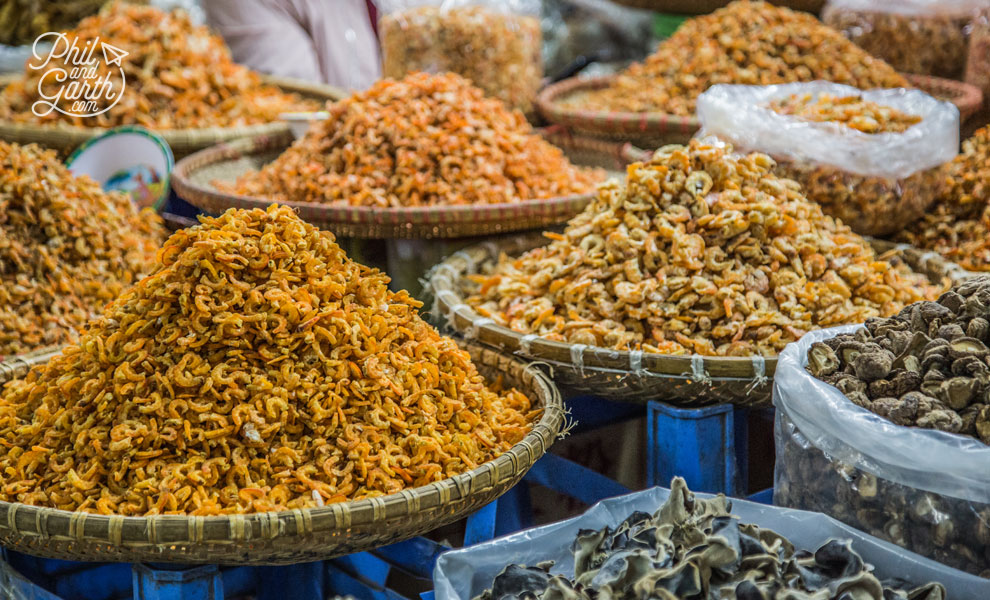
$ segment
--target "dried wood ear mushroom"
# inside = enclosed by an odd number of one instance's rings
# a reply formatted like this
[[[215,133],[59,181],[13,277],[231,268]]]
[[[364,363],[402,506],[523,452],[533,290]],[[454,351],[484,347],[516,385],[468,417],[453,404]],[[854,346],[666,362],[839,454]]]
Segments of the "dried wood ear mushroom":
[[[522,333],[533,333],[552,340],[624,350],[639,349],[654,353],[734,356],[773,355],[811,329],[864,321],[870,317],[891,315],[915,300],[935,298],[948,283],[933,284],[898,261],[895,254],[877,255],[863,238],[823,214],[819,206],[805,199],[795,182],[773,176],[774,163],[766,154],[734,155],[728,145],[694,139],[689,146],[667,146],[658,150],[651,161],[629,166],[625,183],[614,180],[600,186],[596,200],[569,222],[563,234],[546,234],[552,241],[517,258],[501,257],[498,263],[469,278],[466,301],[481,314]]]
[[[962,143],[962,152],[946,166],[947,174],[942,190],[931,210],[900,234],[897,239],[917,247],[933,250],[964,268],[973,271],[990,271],[990,127],[983,127]]]
[[[319,109],[319,103],[281,92],[276,86],[263,84],[259,76],[240,64],[234,63],[223,40],[205,27],[194,25],[183,11],[166,12],[153,7],[114,2],[98,14],[85,19],[73,30],[66,32],[69,40],[75,39],[78,48],[97,39],[127,52],[120,62],[124,83],[116,65],[108,65],[102,60],[94,61],[95,77],[87,71],[62,82],[44,75],[52,69],[63,68],[71,77],[74,66],[68,53],[51,61],[44,69],[26,69],[24,76],[9,84],[0,94],[0,120],[40,124],[61,124],[82,127],[109,127],[135,123],[157,130],[211,127],[234,127],[275,121],[282,112]],[[90,116],[77,116],[52,110],[40,118],[31,108],[35,102],[53,97],[69,84],[98,86],[96,78],[100,76],[121,87],[119,100],[102,97],[93,100],[104,112]]]
[[[607,600],[616,598],[674,600],[753,600],[784,597],[790,600],[818,600],[854,598],[861,600],[944,600],[946,591],[943,585],[934,581],[911,589],[906,582],[880,581],[849,541],[829,540],[814,551],[799,549],[785,537],[754,524],[742,523],[731,511],[731,502],[721,495],[710,499],[700,499],[690,492],[682,478],[672,480],[669,499],[652,515],[635,511],[614,528],[608,526],[598,530],[580,529],[570,548],[574,558],[573,573],[553,572],[553,560],[531,566],[509,564],[492,580],[492,586],[473,600]]]
[[[0,500],[69,510],[127,515],[248,513],[309,507],[386,494],[442,480],[493,459],[523,438],[540,412],[522,392],[490,390],[465,351],[418,317],[419,303],[404,292],[390,293],[386,275],[349,260],[332,236],[301,221],[289,208],[273,205],[266,211],[232,210],[174,234],[160,250],[155,271],[119,296],[84,332],[77,344],[3,389],[0,404]]]
[[[697,97],[713,84],[726,83],[761,85],[820,80],[846,84],[862,89],[908,87],[907,81],[890,66],[851,43],[838,32],[821,24],[813,15],[773,6],[769,3],[740,0],[708,15],[689,19],[642,63],[636,63],[621,73],[608,87],[572,97],[568,102],[578,107],[605,111],[660,112],[682,116],[693,116]]]
[[[532,109],[532,102],[542,83],[542,35],[538,16],[514,14],[507,8],[494,6],[419,6],[385,15],[379,22],[384,76],[398,79],[413,71],[454,72],[470,80],[488,95],[503,101],[509,106],[527,112]]]
[[[813,345],[809,351],[808,371],[820,379],[846,390],[857,387],[856,403],[900,425],[935,429],[972,436],[990,445],[990,333],[990,276],[980,276],[968,280],[939,298],[937,302],[921,302],[910,305],[892,317],[866,320],[866,330],[852,334],[844,334]]]
[[[385,207],[511,203],[526,200],[588,193],[606,176],[603,170],[574,167],[562,152],[535,133],[520,112],[508,110],[501,101],[485,97],[482,91],[458,75],[414,73],[399,81],[384,79],[367,89],[328,107],[329,118],[312,126],[306,135],[261,170],[242,175],[234,185],[217,182],[217,186],[235,193],[274,200]]]
[[[74,341],[79,330],[127,287],[152,270],[156,251],[164,235],[161,219],[150,209],[138,212],[129,197],[121,193],[106,193],[89,177],[72,175],[52,151],[44,150],[35,145],[19,145],[0,141],[0,318],[0,355],[18,354],[43,347]]]

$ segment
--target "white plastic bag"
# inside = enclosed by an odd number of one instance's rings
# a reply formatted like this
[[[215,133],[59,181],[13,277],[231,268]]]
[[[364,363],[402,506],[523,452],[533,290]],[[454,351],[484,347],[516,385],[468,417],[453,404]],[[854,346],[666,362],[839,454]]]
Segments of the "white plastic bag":
[[[384,0],[378,3],[381,13],[379,24],[384,76],[398,79],[413,71],[436,73],[450,71],[468,78],[490,96],[502,99],[511,107],[529,112],[542,80],[542,37],[539,18],[540,0]]]
[[[774,380],[774,403],[777,409],[775,487],[774,503],[810,510],[820,510],[854,526],[946,564],[976,573],[990,570],[990,447],[971,437],[932,430],[899,426],[851,402],[837,388],[816,378],[805,370],[808,350],[813,343],[859,329],[857,325],[810,332],[780,353]]]
[[[959,111],[953,104],[940,101],[919,90],[885,89],[862,91],[846,85],[818,81],[765,86],[730,85],[722,84],[712,86],[697,100],[697,115],[701,125],[700,135],[714,135],[731,143],[738,151],[767,153],[778,162],[776,174],[800,182],[808,198],[820,204],[826,213],[843,221],[859,234],[879,236],[895,233],[919,218],[939,194],[944,183],[943,165],[957,155],[959,142]],[[767,105],[774,100],[806,94],[816,99],[825,94],[841,98],[853,96],[923,118],[920,122],[899,133],[866,133],[836,122],[815,122],[776,112]]]
[[[527,530],[468,548],[448,552],[440,556],[434,571],[436,600],[470,600],[490,586],[494,577],[509,563],[532,565],[548,560],[555,560],[554,573],[573,574],[573,556],[569,548],[579,529],[597,529],[618,524],[634,511],[655,512],[667,499],[670,490],[657,487],[599,502],[582,515],[560,522]],[[852,540],[854,550],[875,567],[879,578],[903,578],[913,583],[936,581],[946,585],[949,600],[984,600],[990,597],[990,581],[957,571],[875,539],[824,515],[736,500],[732,500],[732,513],[738,515],[743,523],[753,523],[772,530],[788,538],[798,547],[813,550],[830,539]],[[698,493],[697,497],[708,498],[712,495]]]

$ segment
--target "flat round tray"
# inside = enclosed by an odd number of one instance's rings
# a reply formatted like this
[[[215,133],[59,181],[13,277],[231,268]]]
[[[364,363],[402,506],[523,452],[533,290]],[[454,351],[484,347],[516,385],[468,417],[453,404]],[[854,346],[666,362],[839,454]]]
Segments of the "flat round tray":
[[[615,75],[585,78],[577,77],[567,79],[544,88],[537,97],[536,106],[541,115],[549,122],[566,127],[578,134],[614,141],[627,141],[643,148],[654,148],[673,143],[686,143],[701,127],[695,115],[687,117],[655,112],[614,112],[583,109],[565,105],[562,100],[609,86]],[[960,123],[964,121],[981,107],[983,100],[982,92],[978,87],[962,82],[920,75],[904,74],[912,85],[936,98],[955,104],[960,112]]]
[[[748,406],[768,405],[771,399],[772,379],[777,361],[776,357],[716,357],[693,355],[666,355],[636,351],[624,351],[558,342],[520,333],[485,318],[464,302],[464,276],[494,264],[503,252],[512,257],[548,242],[543,236],[526,235],[499,242],[487,242],[456,253],[438,266],[431,276],[430,287],[437,304],[436,312],[445,318],[449,327],[470,340],[549,365],[555,382],[569,391],[591,394],[607,399],[643,403],[652,400],[660,400],[677,406],[690,407],[726,403]],[[947,276],[957,280],[969,276],[964,270],[932,253],[888,242],[870,240],[878,252],[899,248],[906,263],[935,281]]]
[[[424,239],[484,236],[553,226],[566,221],[583,210],[594,195],[584,194],[503,204],[384,208],[287,201],[283,203],[297,211],[301,218],[341,237],[371,239]],[[179,197],[206,212],[217,214],[231,208],[265,208],[272,200],[221,192],[211,183],[216,180],[232,180],[249,170],[256,169],[271,161],[285,150],[293,140],[288,134],[239,140],[198,152],[179,161],[172,174],[172,187]],[[619,144],[570,136],[559,131],[549,132],[548,138],[571,155],[580,154],[584,162],[623,172],[626,164],[649,156],[627,144]]]
[[[186,129],[156,130],[168,143],[175,157],[179,158],[228,140],[261,135],[275,135],[289,132],[288,123],[281,121],[237,127],[218,127]],[[79,145],[105,132],[108,128],[88,128],[71,126],[41,125],[0,121],[0,139],[23,144],[37,143],[66,155]],[[279,87],[284,91],[298,94],[303,97],[323,101],[336,101],[346,96],[345,92],[331,86],[293,79],[262,75],[262,82]],[[0,76],[0,89],[21,76],[20,75]]]
[[[0,502],[0,545],[27,554],[78,561],[146,562],[200,564],[287,564],[322,560],[368,550],[422,534],[472,513],[511,488],[546,451],[560,431],[565,416],[559,393],[546,376],[520,359],[506,356],[474,344],[463,344],[486,379],[502,374],[506,385],[518,387],[543,407],[543,414],[528,435],[499,457],[467,472],[442,481],[381,497],[331,504],[324,507],[255,514],[201,517],[168,515],[144,517],[109,516]],[[49,360],[52,352],[13,358],[0,365],[0,383],[25,374],[33,366]]]

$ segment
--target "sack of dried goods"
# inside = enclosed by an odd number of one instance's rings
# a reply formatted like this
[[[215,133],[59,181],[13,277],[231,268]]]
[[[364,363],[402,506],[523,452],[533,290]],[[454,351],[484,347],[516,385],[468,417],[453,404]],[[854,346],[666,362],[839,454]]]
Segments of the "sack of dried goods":
[[[823,213],[820,207],[804,198],[795,182],[774,176],[774,161],[764,154],[736,155],[728,145],[716,140],[692,140],[689,146],[667,146],[657,151],[651,161],[630,165],[625,183],[613,179],[599,187],[597,198],[559,234],[546,233],[552,242],[516,258],[504,256],[490,271],[472,275],[467,303],[482,315],[516,331],[564,342],[659,353],[731,356],[774,355],[812,329],[864,322],[868,317],[891,315],[915,300],[934,298],[945,288],[906,268],[886,261],[893,255],[878,255],[865,240]]]
[[[525,531],[491,542],[443,554],[438,562],[434,578],[438,600],[494,600],[539,599],[606,600],[612,598],[672,600],[784,600],[942,600],[946,598],[976,598],[989,587],[986,582],[890,546],[821,515],[690,492],[682,478],[674,478],[669,491],[659,487],[603,501],[579,517]]]
[[[799,181],[807,198],[820,204],[824,211],[863,235],[884,235],[896,232],[922,216],[941,190],[945,180],[943,165],[957,155],[959,132],[959,111],[954,105],[936,100],[922,91],[899,89],[863,91],[844,85],[820,82],[765,86],[715,85],[698,98],[697,113],[703,135],[712,134],[733,144],[739,150],[767,153],[777,162],[775,174]]]
[[[871,54],[884,60],[899,71],[961,80],[966,63],[970,33],[979,10],[990,6],[987,0],[829,0],[822,13],[822,19],[828,25],[841,32],[854,43]]]
[[[160,219],[150,208],[139,213],[126,194],[106,193],[89,177],[72,175],[53,153],[32,145],[23,146],[0,141],[0,329],[0,355],[10,355],[76,340],[79,330],[127,287],[152,270],[155,253],[165,235]]]
[[[7,449],[0,458],[0,500],[79,511],[126,515],[246,513],[300,508],[388,494],[461,474],[499,455],[525,436],[538,412],[522,392],[490,390],[465,351],[419,318],[419,301],[388,290],[388,276],[349,260],[330,234],[304,223],[289,208],[273,205],[267,210],[232,210],[174,234],[160,250],[153,273],[119,295],[84,331],[78,343],[4,388],[0,400],[0,444]]]
[[[495,1],[491,0],[387,0],[381,4],[382,16],[379,22],[384,77],[399,79],[412,72],[423,71],[433,73],[454,72],[468,79],[490,96],[501,100],[511,107],[529,112],[543,77],[541,50],[540,2],[536,0]]]
[[[990,577],[990,407],[990,277],[982,276],[968,279],[935,301],[911,304],[893,317],[867,320],[866,326],[815,332],[783,351],[776,371],[774,401],[777,407],[775,504],[824,512],[867,532],[953,567]]]
[[[318,110],[318,104],[281,91],[275,86],[263,84],[257,74],[233,62],[223,40],[203,26],[195,26],[183,11],[166,12],[152,7],[115,2],[98,14],[85,19],[73,30],[66,32],[67,38],[81,48],[98,39],[128,53],[120,61],[120,67],[101,60],[92,62],[92,69],[77,69],[72,62],[79,53],[57,52],[43,69],[26,68],[24,76],[9,84],[0,94],[0,120],[39,124],[61,124],[82,127],[109,127],[127,124],[137,124],[158,130],[241,126],[275,121],[281,112],[300,110]],[[55,110],[31,110],[34,103],[58,97],[67,85],[96,88],[101,78],[121,87],[120,98],[102,95],[91,100],[98,110],[113,107],[98,114],[79,116]],[[66,72],[64,79],[44,75],[57,68]]]
[[[847,84],[861,89],[907,87],[908,82],[889,65],[860,49],[834,30],[823,25],[812,15],[757,1],[740,0],[708,15],[689,19],[671,37],[660,43],[655,54],[623,71],[606,87],[564,100],[577,107],[605,111],[640,112],[658,112],[682,116],[694,115],[696,98],[712,85],[720,83],[759,85],[821,80]]]
[[[899,234],[896,239],[920,248],[930,249],[968,270],[975,271],[990,271],[990,127],[983,127],[962,143],[962,152],[946,166],[948,176],[942,192],[929,211]]]
[[[437,75],[414,73],[399,81],[383,79],[365,91],[328,106],[329,118],[316,124],[279,157],[258,171],[244,174],[234,184],[215,182],[216,186],[234,193],[273,200],[384,207],[513,203],[519,201],[588,193],[606,176],[603,170],[574,167],[560,150],[537,135],[520,112],[508,110],[500,100],[486,98],[482,91],[460,76],[450,73]]]

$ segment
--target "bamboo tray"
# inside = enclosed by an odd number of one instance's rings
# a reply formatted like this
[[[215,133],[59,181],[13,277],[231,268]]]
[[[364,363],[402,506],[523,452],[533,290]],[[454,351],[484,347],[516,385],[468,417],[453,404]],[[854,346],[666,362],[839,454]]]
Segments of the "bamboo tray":
[[[168,143],[175,157],[179,158],[225,141],[261,135],[276,135],[289,132],[289,125],[282,121],[237,127],[218,127],[187,129],[156,130]],[[34,143],[57,150],[60,154],[67,155],[80,144],[105,132],[108,128],[90,128],[70,126],[46,125],[0,121],[0,139],[23,144]],[[298,94],[304,97],[326,102],[339,100],[346,96],[343,91],[331,86],[293,79],[262,75],[262,81],[280,88],[284,91]],[[0,89],[21,76],[20,75],[0,76]]]
[[[655,148],[672,143],[686,143],[701,127],[696,116],[680,116],[656,112],[631,113],[590,110],[564,105],[562,101],[598,89],[606,87],[615,79],[614,75],[588,78],[573,77],[548,86],[539,93],[536,100],[537,109],[546,120],[556,125],[561,125],[581,135],[616,141],[627,141],[643,148]],[[961,123],[978,111],[983,101],[982,92],[978,87],[962,82],[926,76],[908,74],[904,75],[912,85],[936,98],[955,104],[959,110]]]
[[[517,332],[483,317],[465,303],[466,274],[480,272],[497,261],[501,253],[513,256],[547,243],[545,238],[531,234],[517,237],[500,243],[490,242],[474,246],[453,255],[436,268],[430,279],[430,287],[436,303],[435,312],[445,318],[449,328],[470,340],[549,365],[555,382],[570,391],[590,394],[607,399],[643,403],[652,400],[660,400],[680,407],[695,407],[712,404],[731,403],[744,406],[764,406],[770,403],[776,357],[714,357],[694,355],[674,356],[563,343]],[[871,240],[878,252],[898,248],[906,262],[936,282],[945,276],[958,280],[971,275],[932,253],[888,242]]]
[[[283,204],[294,208],[304,220],[346,238],[379,239],[420,239],[457,238],[494,235],[523,230],[551,227],[566,221],[583,210],[594,195],[584,194],[503,204],[384,208],[288,201]],[[293,142],[289,134],[240,140],[198,152],[178,162],[172,174],[172,187],[178,196],[205,212],[218,214],[230,208],[263,208],[272,203],[268,199],[229,194],[218,190],[211,182],[218,180],[232,180],[250,169],[256,169],[273,160]],[[546,132],[545,136],[578,162],[622,172],[629,163],[648,158],[648,154],[629,145],[571,136],[558,128]]]
[[[0,546],[36,556],[82,561],[140,562],[232,565],[287,564],[322,560],[372,549],[418,535],[459,519],[484,506],[515,485],[558,436],[565,416],[559,393],[545,375],[523,361],[470,343],[461,345],[469,351],[480,372],[488,378],[503,374],[506,384],[520,388],[544,408],[542,416],[525,438],[499,457],[461,475],[391,495],[328,505],[324,507],[255,514],[201,517],[168,515],[145,517],[108,516],[0,502]],[[0,383],[25,375],[32,366],[46,362],[56,352],[48,351],[14,358],[0,364]]]

